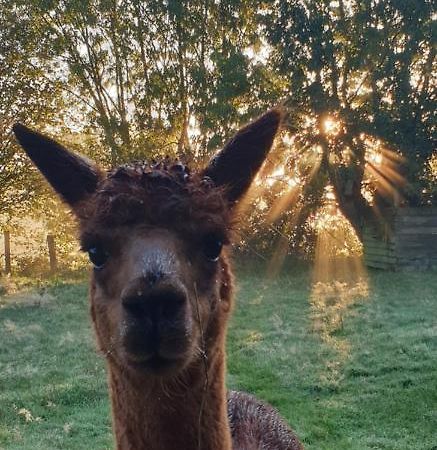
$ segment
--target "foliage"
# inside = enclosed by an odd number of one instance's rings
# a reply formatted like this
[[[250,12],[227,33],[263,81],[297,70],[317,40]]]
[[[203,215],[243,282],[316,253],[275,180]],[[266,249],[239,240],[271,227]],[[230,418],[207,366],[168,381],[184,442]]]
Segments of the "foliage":
[[[371,137],[383,141],[385,146],[405,156],[408,162],[403,168],[408,184],[405,193],[407,202],[415,204],[422,202],[423,180],[420,176],[422,168],[435,146],[435,108],[432,100],[435,96],[435,51],[433,31],[433,5],[431,1],[398,2],[344,1],[329,2],[322,0],[307,1],[289,0],[280,2],[268,2],[262,19],[272,51],[270,61],[272,65],[288,82],[287,93],[289,97],[290,115],[289,126],[295,140],[293,146],[303,152],[319,148],[322,156],[319,172],[312,180],[324,177],[332,185],[341,208],[356,230],[360,230],[360,219],[369,205],[362,193],[365,170],[369,163],[369,147],[366,141]],[[393,184],[388,202],[396,201],[394,191],[402,187],[390,174],[380,170],[381,183]],[[320,200],[319,186],[311,187],[306,192],[315,192]]]
[[[423,197],[427,204],[431,205],[435,205],[437,200],[437,152],[436,150],[426,162],[423,171],[422,177],[422,182],[425,186],[422,191]]]
[[[18,18],[20,14],[12,8],[7,7],[3,1],[0,5],[0,139],[0,214],[16,213],[18,204],[21,210],[30,208],[31,202],[35,195],[35,191],[29,187],[36,182],[28,160],[21,152],[17,152],[18,147],[13,139],[11,127],[14,122],[26,120],[29,125],[37,126],[53,118],[53,114],[61,108],[60,101],[57,95],[57,87],[46,80],[41,71],[28,63],[21,53],[22,46],[17,45],[17,36],[21,36],[22,45],[33,46],[33,35],[21,35]]]
[[[246,105],[250,92],[260,81],[256,71],[249,70],[249,59],[242,51],[256,39],[253,23],[254,12],[250,3],[232,2],[141,2],[134,0],[114,0],[105,2],[56,0],[47,3],[36,0],[30,2],[14,1],[20,15],[15,18],[24,32],[15,34],[16,44],[22,46],[27,58],[54,83],[62,80],[63,88],[81,102],[83,109],[79,119],[86,119],[81,128],[98,127],[106,153],[106,163],[112,166],[124,160],[139,157],[150,157],[157,151],[177,152],[182,155],[204,154],[213,132],[217,146],[241,118],[238,110]],[[195,125],[198,139],[189,137],[189,127]],[[31,46],[22,38],[22,34],[33,37]],[[249,109],[249,113],[259,106],[254,102]]]
[[[431,168],[435,157],[435,55],[434,4],[429,0],[396,1],[258,0],[180,1],[98,0],[0,0],[0,209],[2,229],[17,215],[50,209],[53,198],[15,144],[10,132],[13,122],[20,121],[53,135],[73,148],[85,153],[107,168],[131,159],[178,157],[200,166],[241,124],[284,99],[288,114],[285,133],[278,141],[260,179],[265,188],[256,190],[247,213],[250,228],[241,231],[243,236],[254,235],[257,249],[270,246],[272,229],[280,242],[286,234],[290,249],[310,250],[315,240],[309,224],[323,205],[325,188],[332,185],[340,210],[360,236],[363,219],[391,204],[435,205],[436,182]]]
[[[22,216],[14,216],[7,221],[7,227],[10,231],[11,247],[11,260],[13,273],[28,276],[47,276],[49,272],[49,258],[47,240],[47,235],[52,234],[55,239],[55,247],[59,273],[81,270],[88,266],[88,261],[84,254],[79,250],[79,246],[75,237],[75,223],[67,209],[56,199],[52,197],[35,200],[32,211]],[[0,235],[0,245],[3,245],[3,239]]]

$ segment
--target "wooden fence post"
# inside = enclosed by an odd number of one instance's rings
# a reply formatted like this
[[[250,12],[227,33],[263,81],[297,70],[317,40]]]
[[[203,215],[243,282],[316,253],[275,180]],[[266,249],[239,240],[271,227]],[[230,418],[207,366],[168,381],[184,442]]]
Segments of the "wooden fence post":
[[[10,238],[10,232],[8,231],[4,231],[4,246],[5,266],[5,273],[10,275],[11,271],[11,259]]]
[[[48,236],[47,234],[47,242],[49,253],[50,267],[50,271],[53,275],[57,270],[57,261],[56,254],[55,239],[53,235],[49,234]]]

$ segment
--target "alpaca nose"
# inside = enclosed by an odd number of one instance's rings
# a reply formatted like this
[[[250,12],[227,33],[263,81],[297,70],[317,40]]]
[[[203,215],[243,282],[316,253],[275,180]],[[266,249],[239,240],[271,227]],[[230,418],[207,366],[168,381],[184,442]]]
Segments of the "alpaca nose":
[[[187,299],[186,293],[181,287],[174,283],[161,283],[157,280],[154,284],[149,283],[150,280],[141,280],[140,286],[133,286],[126,291],[122,297],[122,304],[126,313],[133,318],[138,319],[147,319],[154,323],[171,320],[177,318],[185,306]]]

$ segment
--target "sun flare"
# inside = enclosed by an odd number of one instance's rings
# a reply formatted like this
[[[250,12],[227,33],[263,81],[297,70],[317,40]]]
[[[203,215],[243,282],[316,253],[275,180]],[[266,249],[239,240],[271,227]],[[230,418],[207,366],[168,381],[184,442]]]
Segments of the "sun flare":
[[[335,136],[339,134],[341,126],[340,121],[330,116],[327,116],[323,121],[323,132],[327,135]]]

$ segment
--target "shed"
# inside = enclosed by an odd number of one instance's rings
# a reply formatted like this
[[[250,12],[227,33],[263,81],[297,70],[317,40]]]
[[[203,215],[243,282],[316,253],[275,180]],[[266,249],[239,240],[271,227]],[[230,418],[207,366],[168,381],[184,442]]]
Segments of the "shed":
[[[375,221],[366,223],[363,229],[363,243],[365,264],[369,267],[390,270],[422,270],[437,269],[437,208],[425,207],[419,208],[407,207],[388,210],[384,212],[385,223]]]

